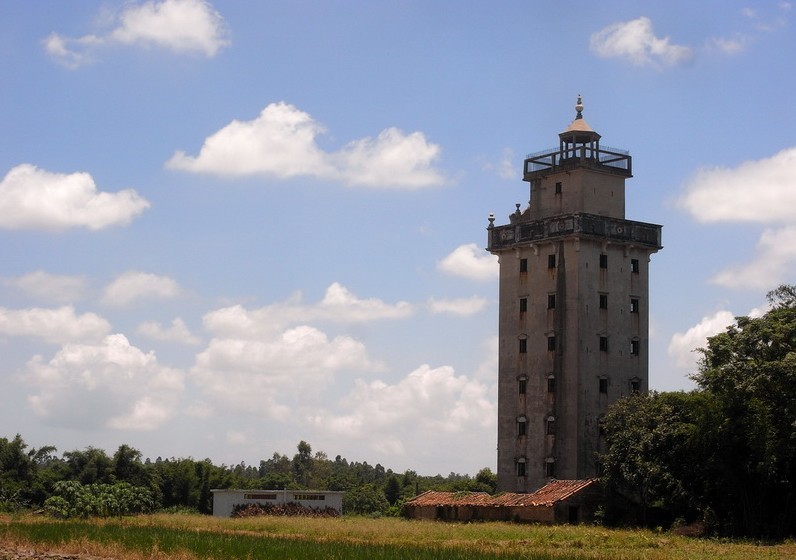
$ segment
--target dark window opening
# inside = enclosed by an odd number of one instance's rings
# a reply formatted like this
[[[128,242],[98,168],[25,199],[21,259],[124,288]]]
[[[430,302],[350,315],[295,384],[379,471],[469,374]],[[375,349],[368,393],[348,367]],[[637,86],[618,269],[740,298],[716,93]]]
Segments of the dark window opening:
[[[631,298],[630,303],[630,313],[639,313],[639,299],[635,298]]]
[[[527,379],[523,378],[518,380],[518,393],[521,394],[526,394],[527,388]]]
[[[520,298],[519,303],[519,309],[520,313],[524,313],[527,312],[527,298]]]
[[[556,382],[555,377],[548,377],[547,382],[547,389],[548,393],[554,393],[556,389]]]
[[[599,393],[603,394],[607,394],[608,390],[608,379],[606,378],[599,378]]]
[[[631,342],[631,346],[630,351],[631,355],[639,355],[640,351],[640,341],[636,340],[632,340]]]
[[[521,258],[519,262],[519,269],[520,273],[524,273],[528,271],[528,262],[527,258]]]
[[[548,256],[548,269],[552,269],[556,268],[556,256],[555,254],[551,254],[549,255]]]
[[[517,476],[520,477],[525,477],[526,475],[526,464],[524,460],[521,460],[517,462]]]
[[[528,352],[527,351],[527,339],[520,339],[519,342],[519,353],[523,354]]]
[[[525,418],[520,418],[517,422],[517,433],[518,437],[526,436],[527,431],[526,429],[526,425],[527,423]]]
[[[561,194],[562,192],[562,182],[556,182],[555,185],[555,193],[557,194]]]
[[[547,420],[546,425],[546,434],[549,435],[554,435],[555,433],[555,421],[554,417],[550,416]]]
[[[639,273],[639,260],[637,259],[631,259],[631,272],[634,273]]]
[[[640,380],[638,379],[633,379],[630,381],[630,385],[631,393],[636,394],[640,393]]]
[[[555,476],[555,464],[553,461],[549,461],[545,463],[545,475],[546,477],[551,478]]]
[[[599,264],[600,268],[606,269],[608,266],[608,258],[607,254],[601,254]]]
[[[548,336],[547,341],[548,351],[552,351],[556,350],[556,337],[554,336]]]
[[[599,347],[600,351],[607,352],[608,350],[608,337],[606,336],[600,336],[599,339]]]
[[[548,294],[548,298],[547,307],[549,309],[555,309],[556,307],[556,295],[554,294]]]
[[[568,524],[579,524],[579,506],[568,506]]]
[[[600,294],[599,297],[599,308],[602,309],[607,309],[608,307],[608,295],[606,294]]]

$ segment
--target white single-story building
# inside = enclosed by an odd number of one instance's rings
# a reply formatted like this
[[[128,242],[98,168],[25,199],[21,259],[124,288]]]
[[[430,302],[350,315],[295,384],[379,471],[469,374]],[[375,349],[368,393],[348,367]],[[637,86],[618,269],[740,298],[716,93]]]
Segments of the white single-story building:
[[[310,509],[321,510],[328,508],[336,510],[338,514],[342,514],[342,505],[344,492],[336,491],[290,490],[213,489],[213,515],[221,517],[231,517],[235,505],[262,504],[260,505],[270,504],[274,505],[294,503]]]

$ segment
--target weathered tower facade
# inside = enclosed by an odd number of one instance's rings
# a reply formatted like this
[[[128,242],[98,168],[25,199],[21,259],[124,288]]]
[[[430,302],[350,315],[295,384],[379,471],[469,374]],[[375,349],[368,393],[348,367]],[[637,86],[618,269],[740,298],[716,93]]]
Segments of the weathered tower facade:
[[[648,390],[648,275],[650,255],[661,249],[661,226],[625,219],[625,179],[632,177],[632,159],[627,151],[601,146],[600,137],[582,118],[583,105],[579,96],[574,121],[559,136],[559,147],[527,156],[522,174],[530,187],[529,206],[522,211],[519,204],[506,225],[495,225],[491,215],[488,230],[488,251],[499,256],[498,490],[517,492],[534,491],[551,479],[581,479],[600,475],[599,454],[604,449],[600,422],[609,404],[626,395]]]

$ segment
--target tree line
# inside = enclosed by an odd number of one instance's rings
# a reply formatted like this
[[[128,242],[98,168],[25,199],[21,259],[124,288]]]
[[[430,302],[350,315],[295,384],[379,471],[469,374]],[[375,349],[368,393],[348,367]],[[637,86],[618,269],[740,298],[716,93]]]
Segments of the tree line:
[[[347,513],[373,515],[399,515],[403,501],[425,490],[478,491],[495,492],[496,477],[489,468],[484,468],[474,476],[452,473],[447,476],[422,476],[411,470],[397,473],[378,464],[349,461],[339,455],[331,460],[324,451],[313,452],[309,443],[300,441],[292,458],[277,452],[257,465],[216,465],[210,459],[198,460],[191,458],[144,459],[140,451],[124,443],[111,456],[102,449],[93,447],[65,452],[59,456],[55,447],[30,448],[18,433],[14,438],[0,438],[0,511],[13,511],[25,508],[44,508],[59,516],[113,515],[160,510],[189,510],[207,514],[212,513],[212,489],[307,489],[344,491],[344,509]]]

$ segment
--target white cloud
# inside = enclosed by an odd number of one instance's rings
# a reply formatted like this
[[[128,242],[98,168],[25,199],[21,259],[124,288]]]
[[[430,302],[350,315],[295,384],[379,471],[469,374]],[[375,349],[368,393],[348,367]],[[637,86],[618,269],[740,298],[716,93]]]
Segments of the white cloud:
[[[441,151],[439,146],[428,142],[422,132],[415,132],[407,135],[397,128],[392,127],[381,132],[376,139],[366,138],[350,142],[336,157],[344,183],[356,186],[420,188],[439,185],[445,182],[444,177],[431,166],[439,156]]]
[[[474,243],[458,246],[452,253],[451,253],[439,261],[437,265],[438,269],[449,274],[480,281],[484,281],[497,279],[499,274],[499,267],[497,258],[479,247]]]
[[[140,324],[136,331],[139,334],[157,340],[168,342],[173,342],[181,344],[192,345],[200,344],[202,339],[192,334],[184,322],[181,318],[174,319],[169,327],[165,327],[160,323],[156,321],[151,321]]]
[[[116,429],[153,430],[171,418],[184,388],[184,374],[180,371],[159,365],[154,353],[145,353],[130,344],[122,334],[113,334],[94,344],[66,344],[48,363],[40,356],[36,356],[26,365],[21,377],[37,391],[28,397],[28,402],[35,414],[45,419],[53,425],[89,429],[108,427]]]
[[[414,312],[413,305],[402,301],[395,304],[389,304],[375,298],[367,299],[360,299],[338,283],[333,283],[327,288],[323,300],[313,305],[307,305],[302,303],[300,294],[296,294],[287,301],[273,304],[257,309],[249,310],[239,305],[220,309],[206,314],[204,318],[205,328],[219,336],[227,337],[256,338],[272,336],[289,325],[318,321],[325,321],[337,323],[363,323],[377,320],[406,318]]]
[[[0,307],[0,333],[12,336],[19,336],[36,337],[52,343],[64,343],[74,341],[98,340],[110,332],[111,325],[103,318],[93,313],[76,314],[73,306],[65,306],[53,309],[43,308],[35,308],[16,310],[12,310]]]
[[[128,271],[119,276],[103,290],[102,301],[105,305],[122,307],[140,299],[171,299],[182,295],[182,290],[177,282],[171,278],[138,271]]]
[[[43,41],[45,50],[58,62],[70,68],[76,68],[94,60],[96,51],[105,45],[116,44],[147,47],[154,46],[171,50],[178,53],[199,53],[209,57],[215,56],[220,49],[229,44],[223,19],[210,3],[203,0],[161,0],[129,5],[115,18],[116,27],[108,33],[100,36],[92,34],[77,38],[64,37],[54,32]]]
[[[212,340],[207,348],[197,356],[192,374],[208,400],[215,401],[232,410],[245,411],[264,417],[283,421],[288,419],[291,408],[283,403],[290,397],[306,399],[310,395],[319,395],[337,373],[374,370],[379,367],[368,358],[364,345],[348,336],[338,336],[332,339],[316,328],[304,325],[289,329],[274,337],[259,339],[229,338]]]
[[[99,192],[90,173],[59,174],[46,171],[29,164],[20,164],[9,171],[0,183],[0,229],[33,229],[57,231],[75,227],[85,227],[92,230],[98,230],[110,226],[125,225],[150,206],[149,202],[142,198],[132,189],[123,190],[116,193]]]
[[[749,288],[768,291],[791,278],[796,274],[796,226],[790,226],[777,229],[766,229],[762,234],[758,242],[754,259],[748,264],[730,267],[720,272],[711,279],[712,283],[731,288]]]
[[[3,284],[15,288],[37,299],[64,303],[81,299],[86,293],[86,279],[81,276],[58,275],[50,274],[42,270],[38,270],[18,277],[4,279]]]
[[[595,33],[591,36],[590,49],[601,58],[621,58],[639,66],[663,64],[668,65],[674,65],[689,61],[692,57],[693,53],[691,48],[670,43],[669,37],[661,38],[656,37],[653,31],[651,20],[645,16],[631,21],[614,23]]]
[[[452,368],[445,366],[436,369],[424,364],[396,384],[391,385],[381,381],[366,382],[358,379],[352,392],[340,402],[343,414],[323,411],[310,415],[309,422],[317,428],[333,436],[360,442],[380,454],[398,456],[410,453],[414,456],[426,455],[447,447],[447,441],[454,437],[460,441],[472,438],[482,444],[486,431],[493,429],[497,410],[486,385],[462,376],[456,376]]]
[[[706,43],[706,49],[713,51],[717,51],[724,54],[731,55],[735,55],[745,51],[750,41],[751,40],[747,37],[739,35],[732,38],[711,38]]]
[[[420,131],[407,135],[395,128],[389,128],[381,132],[376,139],[368,138],[353,141],[338,152],[326,152],[317,145],[316,138],[325,131],[310,115],[284,102],[268,104],[256,119],[249,121],[234,121],[205,139],[198,156],[192,157],[179,150],[165,163],[168,168],[184,171],[230,177],[261,175],[284,179],[295,177],[312,177],[336,181],[355,186],[373,187],[416,188],[438,185],[446,182],[441,174],[431,166],[441,153],[439,146],[429,143]]]
[[[780,222],[796,220],[796,146],[783,150],[769,158],[744,162],[735,168],[719,167],[700,169],[685,186],[685,193],[678,199],[678,205],[687,211],[700,222],[734,221],[739,222]]]
[[[697,364],[702,355],[695,350],[707,346],[707,338],[721,332],[734,322],[734,316],[730,311],[722,310],[712,315],[703,317],[699,323],[684,332],[678,332],[673,335],[668,348],[668,355],[675,360],[677,366],[688,369],[692,372],[696,372]]]
[[[477,314],[484,310],[488,303],[487,299],[479,296],[473,296],[469,298],[464,298],[444,300],[440,300],[433,298],[429,299],[429,309],[434,314],[446,314],[458,316],[468,316]]]

